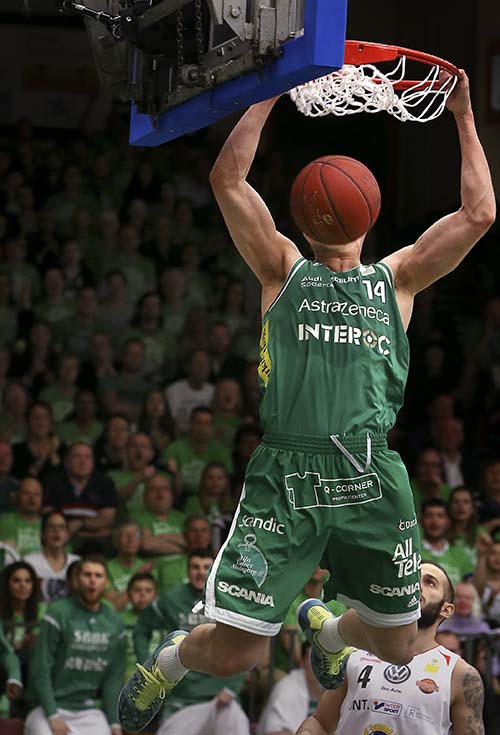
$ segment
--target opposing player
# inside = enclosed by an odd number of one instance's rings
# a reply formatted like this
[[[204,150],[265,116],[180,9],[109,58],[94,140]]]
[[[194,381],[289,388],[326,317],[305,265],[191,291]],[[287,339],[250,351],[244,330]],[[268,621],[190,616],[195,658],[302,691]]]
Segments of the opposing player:
[[[262,283],[262,330],[259,374],[263,390],[261,413],[266,435],[248,464],[244,490],[227,540],[217,557],[205,585],[204,614],[217,622],[196,627],[188,636],[182,631],[173,632],[128,682],[120,694],[119,711],[122,724],[131,731],[143,728],[159,708],[162,698],[190,669],[218,676],[230,676],[251,668],[260,658],[268,637],[277,634],[290,604],[321,560],[333,570],[329,593],[352,608],[337,619],[317,603],[302,608],[305,625],[315,642],[315,671],[324,687],[340,686],[351,647],[370,650],[381,659],[403,666],[413,659],[419,614],[420,548],[416,517],[407,473],[398,455],[387,449],[386,436],[401,406],[408,367],[407,327],[415,294],[454,269],[495,220],[495,200],[487,163],[475,129],[467,77],[463,71],[447,104],[456,119],[462,154],[462,201],[460,209],[436,223],[413,245],[403,248],[376,265],[364,266],[359,262],[364,236],[346,245],[326,245],[309,239],[316,261],[305,260],[291,241],[279,233],[264,202],[246,181],[266,119],[277,100],[268,100],[249,109],[230,134],[211,172],[211,185],[236,247]]]
[[[414,657],[409,665],[399,666],[391,665],[372,654],[360,650],[352,653],[347,662],[346,677],[338,689],[324,693],[314,714],[299,729],[296,735],[351,735],[355,733],[397,733],[403,735],[422,733],[426,735],[448,735],[452,726],[454,735],[485,735],[482,715],[484,690],[480,674],[459,656],[436,642],[436,633],[440,623],[453,614],[453,586],[445,571],[433,563],[423,563],[421,583],[421,614],[415,646]]]

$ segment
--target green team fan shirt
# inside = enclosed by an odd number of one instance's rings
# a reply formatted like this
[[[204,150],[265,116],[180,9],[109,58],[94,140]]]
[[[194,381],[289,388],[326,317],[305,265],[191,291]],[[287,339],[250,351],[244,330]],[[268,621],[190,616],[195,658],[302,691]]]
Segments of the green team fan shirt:
[[[120,616],[110,605],[102,604],[98,612],[91,612],[82,606],[73,596],[57,601],[49,607],[41,624],[30,666],[30,700],[34,700],[34,705],[41,705],[47,718],[55,714],[59,708],[75,711],[96,708],[102,699],[102,708],[110,724],[117,723],[116,704],[124,678],[125,666],[125,629]]]
[[[331,578],[325,586],[325,595],[357,609],[367,624],[383,627],[407,624],[419,618],[420,539],[408,474],[398,455],[387,448],[387,433],[392,427],[403,401],[409,363],[409,346],[395,294],[392,272],[386,264],[361,265],[344,272],[334,272],[321,263],[299,258],[293,265],[283,287],[263,317],[258,372],[262,391],[261,416],[265,434],[248,465],[242,497],[230,533],[207,578],[204,602],[206,616],[260,635],[276,635],[292,602],[319,563],[330,570]]]

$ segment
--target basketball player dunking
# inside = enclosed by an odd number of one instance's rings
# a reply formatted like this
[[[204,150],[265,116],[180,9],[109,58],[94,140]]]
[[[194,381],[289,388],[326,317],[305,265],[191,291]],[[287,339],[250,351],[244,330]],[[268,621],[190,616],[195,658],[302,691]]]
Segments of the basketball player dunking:
[[[324,693],[314,714],[299,729],[296,735],[351,735],[356,732],[377,735],[447,735],[453,727],[453,735],[485,735],[482,717],[484,690],[480,674],[456,654],[436,642],[435,637],[440,622],[453,614],[453,586],[445,571],[435,563],[422,563],[421,616],[419,620],[414,657],[409,665],[398,666],[388,664],[372,654],[360,650],[352,653],[347,662],[346,677],[339,688]]]
[[[467,78],[463,71],[447,105],[456,119],[462,155],[461,208],[430,227],[415,243],[368,267],[359,263],[364,236],[343,246],[329,245],[309,239],[316,261],[305,260],[292,242],[278,232],[265,203],[246,181],[266,121],[276,100],[268,100],[249,109],[232,131],[213,168],[210,182],[236,247],[262,283],[262,324],[260,378],[263,390],[261,413],[265,436],[249,462],[243,493],[227,540],[214,562],[205,586],[204,613],[215,622],[170,634],[123,688],[119,702],[120,720],[127,730],[141,730],[159,709],[163,697],[190,669],[220,677],[232,676],[256,665],[269,637],[277,634],[291,603],[321,560],[333,571],[329,593],[353,608],[337,619],[318,601],[303,604],[300,623],[313,643],[313,667],[322,685],[330,689],[341,685],[351,647],[372,651],[379,659],[403,666],[414,656],[420,594],[420,543],[412,495],[405,469],[397,454],[387,449],[386,436],[402,403],[408,365],[407,329],[415,294],[454,269],[495,220],[495,200],[487,163],[475,129]]]

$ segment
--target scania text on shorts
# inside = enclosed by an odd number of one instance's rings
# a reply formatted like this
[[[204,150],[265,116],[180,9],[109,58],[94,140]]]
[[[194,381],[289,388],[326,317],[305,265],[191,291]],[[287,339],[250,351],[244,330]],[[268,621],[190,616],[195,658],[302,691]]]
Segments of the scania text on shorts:
[[[420,591],[420,582],[416,582],[412,584],[392,587],[388,586],[381,586],[377,584],[370,584],[370,593],[389,597],[411,595]]]
[[[254,602],[260,605],[274,607],[274,600],[272,595],[269,595],[242,587],[219,580],[217,586],[219,591],[234,597],[241,598]]]

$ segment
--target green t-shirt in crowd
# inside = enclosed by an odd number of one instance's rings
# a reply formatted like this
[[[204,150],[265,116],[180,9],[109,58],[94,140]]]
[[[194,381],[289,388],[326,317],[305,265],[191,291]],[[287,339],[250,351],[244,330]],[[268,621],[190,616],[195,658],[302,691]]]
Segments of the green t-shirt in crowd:
[[[73,392],[73,395],[69,395],[63,392],[57,384],[43,389],[39,395],[40,400],[46,403],[51,407],[54,421],[57,422],[61,422],[69,416],[74,411],[74,397],[76,392],[76,388]]]
[[[186,583],[188,581],[187,577],[188,559],[187,555],[181,554],[174,554],[160,557],[156,563],[155,569],[157,574],[158,590],[160,594],[168,592],[172,588],[180,584]]]
[[[452,546],[446,541],[442,551],[437,551],[433,548],[424,540],[422,542],[422,559],[435,562],[441,565],[446,571],[453,585],[455,586],[462,581],[465,576],[474,572],[474,565],[471,560],[470,555],[462,548],[458,546]]]
[[[167,519],[160,518],[146,509],[142,508],[131,512],[131,519],[135,522],[142,528],[149,530],[153,535],[166,534],[182,533],[185,519],[185,515],[179,511],[175,510],[170,511]]]
[[[20,556],[24,556],[30,553],[41,551],[41,542],[40,538],[41,522],[41,518],[34,521],[28,521],[24,519],[16,512],[11,512],[0,515],[0,540],[8,544],[12,545]]]
[[[120,593],[124,592],[127,588],[129,581],[148,560],[138,557],[136,558],[132,566],[128,567],[121,564],[117,557],[107,560],[108,577],[110,582],[108,589]],[[155,570],[153,569],[152,573],[156,578]]]
[[[422,504],[426,498],[422,494],[418,481],[416,479],[412,479],[410,483],[413,495],[416,513],[419,518]],[[451,487],[445,483],[443,483],[440,490],[440,499],[447,503],[451,492]]]
[[[47,718],[54,715],[59,708],[75,711],[95,708],[97,692],[102,698],[102,708],[110,725],[117,724],[116,702],[124,679],[125,665],[125,647],[123,643],[126,633],[120,616],[110,605],[102,604],[97,612],[92,612],[83,607],[75,597],[69,596],[50,605],[40,626],[40,630],[30,663],[29,688],[28,700],[35,706],[41,705]]]
[[[100,421],[94,420],[86,431],[80,429],[74,420],[60,422],[56,427],[56,433],[61,442],[69,446],[70,445],[76,442],[85,442],[93,445],[102,433],[104,426]]]
[[[115,484],[118,492],[121,487],[128,485],[134,478],[136,473],[132,470],[120,469],[114,469],[107,472]],[[137,486],[136,490],[130,498],[125,503],[126,507],[129,512],[134,512],[143,508],[143,498],[145,486],[145,482],[141,482]],[[165,474],[160,472],[159,475],[166,476]]]
[[[200,453],[195,452],[188,438],[182,438],[170,444],[167,448],[163,456],[163,462],[173,458],[177,464],[180,475],[182,489],[183,493],[189,494],[193,494],[197,492],[204,467],[209,463],[214,462],[220,462],[224,464],[228,473],[231,473],[233,469],[232,462],[229,450],[222,444],[218,441],[214,439],[209,442],[204,452]]]

